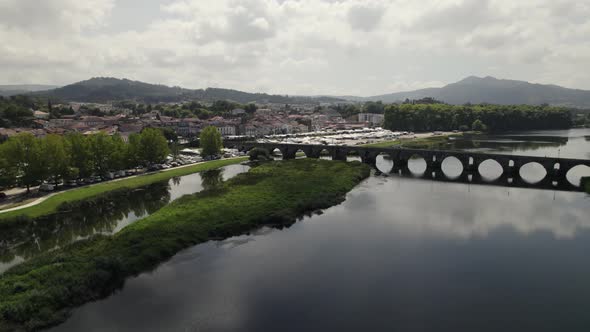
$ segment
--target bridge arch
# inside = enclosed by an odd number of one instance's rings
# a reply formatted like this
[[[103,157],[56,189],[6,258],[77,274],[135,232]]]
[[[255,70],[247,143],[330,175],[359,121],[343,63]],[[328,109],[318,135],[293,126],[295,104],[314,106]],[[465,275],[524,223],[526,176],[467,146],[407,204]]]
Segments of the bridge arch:
[[[548,175],[547,169],[541,163],[534,161],[526,163],[519,168],[518,174],[523,181],[529,184],[536,184],[544,180]]]
[[[572,185],[576,187],[580,187],[581,185],[581,181],[582,177],[590,177],[590,166],[579,164],[569,169],[565,175],[567,181]]]
[[[486,159],[480,163],[478,167],[478,171],[482,181],[488,182],[492,182],[497,180],[504,174],[504,170],[501,164],[497,160],[493,159]]]
[[[408,157],[408,162],[407,167],[412,174],[416,176],[422,176],[426,173],[427,169],[427,160],[428,156],[425,157],[424,155],[416,153],[413,154]]]
[[[391,173],[394,167],[394,162],[393,158],[390,154],[385,152],[380,152],[376,157],[376,168],[380,171],[385,174],[387,174]]]
[[[464,171],[464,167],[462,162],[457,157],[452,155],[447,155],[449,156],[444,156],[441,162],[441,171],[446,177],[450,179],[454,179],[459,178]]]

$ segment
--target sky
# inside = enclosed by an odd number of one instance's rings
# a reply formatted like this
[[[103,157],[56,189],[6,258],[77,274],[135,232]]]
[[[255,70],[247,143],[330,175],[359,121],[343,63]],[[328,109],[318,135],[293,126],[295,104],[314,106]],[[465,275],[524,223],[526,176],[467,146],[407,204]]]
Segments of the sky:
[[[349,95],[366,96],[445,85],[471,75],[523,80],[590,90],[590,0],[253,0],[0,0],[0,84],[49,84],[64,85],[94,77],[108,76],[190,88],[223,87],[246,91],[296,95]]]

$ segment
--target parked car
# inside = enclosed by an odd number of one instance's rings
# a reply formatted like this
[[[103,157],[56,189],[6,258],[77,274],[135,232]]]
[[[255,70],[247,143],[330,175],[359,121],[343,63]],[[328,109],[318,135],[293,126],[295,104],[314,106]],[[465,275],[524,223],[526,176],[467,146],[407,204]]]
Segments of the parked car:
[[[44,183],[39,186],[39,191],[47,192],[55,190],[55,186],[51,184],[47,183]]]
[[[74,187],[78,185],[77,181],[75,180],[68,180],[65,184],[66,187]]]
[[[108,172],[102,176],[106,180],[111,180],[115,178],[115,176],[112,172]]]
[[[0,201],[2,201],[6,199],[7,197],[6,193],[2,192],[0,192]]]

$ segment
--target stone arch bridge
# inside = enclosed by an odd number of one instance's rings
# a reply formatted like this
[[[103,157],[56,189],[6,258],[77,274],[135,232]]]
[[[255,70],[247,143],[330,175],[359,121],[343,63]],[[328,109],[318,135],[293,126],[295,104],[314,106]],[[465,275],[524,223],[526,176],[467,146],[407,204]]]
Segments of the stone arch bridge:
[[[403,173],[408,171],[408,159],[418,156],[424,159],[427,166],[424,177],[432,175],[434,179],[441,178],[442,172],[442,163],[446,158],[453,157],[460,161],[464,169],[457,181],[481,183],[481,175],[478,168],[484,161],[491,160],[496,161],[501,167],[503,171],[502,175],[493,182],[500,184],[528,187],[533,187],[572,190],[583,190],[580,187],[570,184],[566,177],[567,173],[573,168],[580,165],[590,166],[590,160],[547,157],[483,153],[460,151],[413,149],[394,147],[386,148],[376,147],[321,145],[271,143],[239,142],[234,145],[228,146],[246,152],[256,147],[265,149],[271,152],[277,149],[282,153],[283,159],[294,159],[300,150],[309,158],[318,158],[323,154],[329,154],[333,160],[347,160],[347,155],[352,154],[359,156],[362,162],[376,166],[377,157],[381,154],[389,155],[393,163],[392,173]],[[528,183],[520,177],[520,168],[531,163],[541,164],[546,172],[546,176],[539,182],[535,184]]]

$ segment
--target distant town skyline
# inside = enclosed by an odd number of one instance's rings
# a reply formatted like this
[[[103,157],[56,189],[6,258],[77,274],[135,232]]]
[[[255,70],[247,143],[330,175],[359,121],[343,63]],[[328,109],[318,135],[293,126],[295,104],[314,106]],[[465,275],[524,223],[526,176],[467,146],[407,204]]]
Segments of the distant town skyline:
[[[19,0],[0,0],[0,69],[3,74],[0,84],[44,84],[65,85],[97,76],[109,76],[189,88],[223,87],[251,92],[303,95],[346,95],[367,96],[432,87],[440,87],[472,75],[511,79],[590,90],[590,79],[584,70],[590,67],[590,49],[586,40],[590,30],[590,4],[572,0],[554,1],[463,0],[425,1],[420,2],[380,0],[371,1],[351,0],[330,1],[308,0],[220,0],[213,2],[198,0],[55,0],[51,1]]]

